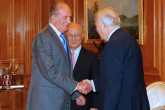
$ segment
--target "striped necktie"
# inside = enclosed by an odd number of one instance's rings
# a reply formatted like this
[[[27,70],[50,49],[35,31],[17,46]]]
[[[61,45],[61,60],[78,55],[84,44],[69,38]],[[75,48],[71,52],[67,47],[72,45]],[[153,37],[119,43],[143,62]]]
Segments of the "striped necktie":
[[[65,39],[64,33],[63,35],[61,32],[60,36],[63,40],[63,42],[62,43],[65,50],[67,54],[68,57],[67,43]]]

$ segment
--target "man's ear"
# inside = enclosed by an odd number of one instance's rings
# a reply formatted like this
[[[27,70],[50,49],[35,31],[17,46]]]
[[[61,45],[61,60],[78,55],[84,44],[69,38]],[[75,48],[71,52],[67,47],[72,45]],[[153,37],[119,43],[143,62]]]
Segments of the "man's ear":
[[[85,43],[84,42],[84,39],[85,33],[83,32],[81,36],[82,38],[81,44]]]
[[[57,17],[54,15],[52,15],[51,18],[54,23],[57,21]]]
[[[104,32],[107,28],[107,24],[104,22],[102,22],[102,26],[101,27]]]
[[[103,23],[103,27],[104,29],[107,28],[107,24],[105,22],[101,22]]]
[[[82,39],[84,39],[84,35],[86,34],[82,33],[82,37],[81,35]]]

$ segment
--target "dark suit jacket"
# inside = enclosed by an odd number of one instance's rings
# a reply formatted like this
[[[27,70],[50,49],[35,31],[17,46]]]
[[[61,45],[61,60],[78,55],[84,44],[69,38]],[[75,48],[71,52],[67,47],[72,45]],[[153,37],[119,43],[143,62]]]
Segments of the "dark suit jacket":
[[[72,71],[71,54],[69,50],[69,59],[61,42],[57,35],[50,25],[48,25],[38,34],[37,35],[34,40],[32,46],[32,65],[31,80],[29,89],[28,94],[26,110],[67,110],[65,109],[70,110],[70,107],[67,107],[67,105],[70,105],[71,99],[70,100],[70,95],[75,98],[79,97],[81,95],[77,96],[75,94],[77,93],[73,93],[77,85],[77,81],[74,81],[72,78],[73,74]]]
[[[82,47],[79,54],[75,67],[73,72],[73,76],[76,81],[80,81],[84,79],[92,79],[97,77],[99,71],[98,67],[99,65],[99,61],[97,55],[90,51],[89,51]],[[89,110],[89,108],[98,108],[98,95],[92,92],[85,96],[86,100],[87,101],[85,106],[78,106],[77,107],[76,102],[77,101],[73,100],[71,106],[71,110]]]
[[[97,91],[99,90],[100,108],[100,110],[149,110],[149,104],[146,92],[146,87],[144,81],[143,64],[141,50],[138,44],[135,39],[131,37],[128,33],[127,33],[122,29],[120,28],[114,32],[111,37],[109,41],[107,42],[103,51],[103,55],[100,64],[100,68],[99,79],[94,81]]]

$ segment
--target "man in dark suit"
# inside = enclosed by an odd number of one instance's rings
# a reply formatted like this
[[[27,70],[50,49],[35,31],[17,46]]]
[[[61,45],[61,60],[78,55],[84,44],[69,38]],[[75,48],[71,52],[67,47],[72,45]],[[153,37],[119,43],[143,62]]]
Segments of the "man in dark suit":
[[[67,43],[67,37],[62,33],[64,33],[69,30],[68,29],[70,23],[71,11],[68,5],[62,2],[58,2],[54,4],[50,10],[49,15],[49,24],[39,33],[38,33],[33,42],[32,47],[32,65],[31,80],[28,95],[26,110],[70,110],[71,97],[72,95],[72,99],[76,99],[77,104],[80,105],[84,105],[85,103],[85,98],[82,97],[79,93],[78,93],[74,91],[79,91],[82,93],[87,94],[90,89],[90,86],[81,82],[78,83],[77,81],[73,80],[72,73],[72,60],[70,50],[68,47]]]
[[[122,29],[120,27],[120,21],[119,17],[116,12],[109,8],[105,8],[98,12],[95,23],[99,34],[101,39],[107,42],[104,48],[102,57],[100,63],[100,70],[98,80],[94,80],[94,83],[96,91],[99,91],[99,95],[100,109],[98,110],[149,110],[149,103],[148,101],[144,79],[143,65],[142,56],[141,50],[136,40],[126,32]]]
[[[98,70],[99,62],[98,58],[96,54],[84,48],[81,44],[84,36],[83,29],[82,25],[78,23],[71,23],[69,26],[69,31],[67,32],[69,44],[70,50],[71,48],[73,64],[74,67],[73,72],[73,76],[76,81],[80,81],[84,79],[91,79],[96,78],[98,74]],[[72,101],[71,106],[71,110],[98,110],[98,95],[92,92],[87,95],[83,96],[86,98],[86,104],[83,106],[79,106],[77,105],[75,100]]]

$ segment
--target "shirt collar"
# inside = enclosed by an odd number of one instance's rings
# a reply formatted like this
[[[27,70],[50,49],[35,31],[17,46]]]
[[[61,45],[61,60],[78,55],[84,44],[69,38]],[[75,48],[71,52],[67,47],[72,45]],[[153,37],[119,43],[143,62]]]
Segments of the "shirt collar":
[[[74,51],[71,50],[71,52],[75,52],[76,54],[79,53],[82,47],[81,45]]]
[[[121,27],[117,27],[109,34],[108,38],[108,42],[110,38],[115,31]]]
[[[59,32],[57,28],[50,23],[48,24],[51,26],[58,36],[60,36],[61,32],[60,31]]]

